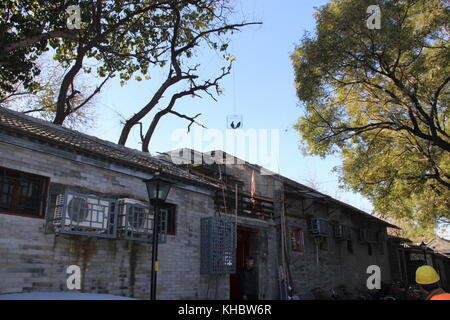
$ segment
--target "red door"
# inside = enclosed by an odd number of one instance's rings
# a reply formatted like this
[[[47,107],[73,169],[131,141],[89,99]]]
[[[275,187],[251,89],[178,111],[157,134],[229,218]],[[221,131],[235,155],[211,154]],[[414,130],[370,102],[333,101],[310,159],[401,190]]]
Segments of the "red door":
[[[253,232],[257,232],[257,230],[238,226],[237,231],[237,238],[236,261],[236,273],[230,275],[230,300],[241,300],[242,298],[240,293],[239,282],[239,274],[240,270],[244,267],[245,263],[245,257],[250,255],[250,234]]]

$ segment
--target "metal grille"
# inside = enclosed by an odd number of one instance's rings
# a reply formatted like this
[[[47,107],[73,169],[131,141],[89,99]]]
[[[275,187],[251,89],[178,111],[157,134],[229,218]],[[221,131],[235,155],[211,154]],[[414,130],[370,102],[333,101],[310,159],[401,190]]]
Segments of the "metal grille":
[[[311,233],[315,236],[329,236],[330,234],[330,226],[328,220],[313,218],[309,220],[309,228]]]
[[[236,222],[227,219],[216,217],[201,218],[201,268],[200,272],[203,274],[231,274],[236,272]]]
[[[148,241],[152,241],[154,225],[154,210],[150,210],[148,206],[138,205],[140,204],[125,203],[121,209],[121,214],[119,215],[121,222],[121,227],[124,232],[124,238],[129,240]],[[158,232],[159,239],[157,240],[161,243],[166,242],[167,218],[167,211],[160,209],[159,234]]]
[[[112,238],[116,238],[117,212],[116,199],[100,198],[94,195],[88,195],[67,191],[62,194],[52,195],[48,213],[46,217],[46,230],[54,232]]]
[[[152,241],[154,221],[154,216],[153,211],[147,206],[143,204],[121,202],[115,199],[101,198],[94,195],[81,194],[70,191],[65,191],[64,193],[51,195],[48,210],[46,217],[46,232],[93,236],[107,238],[120,238],[129,240],[146,241]],[[162,243],[166,242],[167,224],[167,210],[160,209],[159,242]]]

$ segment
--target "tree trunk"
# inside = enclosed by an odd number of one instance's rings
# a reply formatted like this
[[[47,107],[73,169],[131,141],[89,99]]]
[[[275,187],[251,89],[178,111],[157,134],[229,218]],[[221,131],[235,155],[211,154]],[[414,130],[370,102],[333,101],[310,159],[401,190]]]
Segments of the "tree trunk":
[[[55,124],[62,125],[66,118],[70,113],[66,112],[67,92],[68,94],[69,87],[74,80],[75,77],[82,68],[83,62],[84,54],[79,54],[75,64],[65,76],[62,83],[60,88],[56,106],[56,113],[55,118],[53,122]]]
[[[142,142],[142,151],[145,152],[149,153],[149,145],[151,138],[153,135],[157,125],[158,125],[159,121],[164,115],[168,113],[168,111],[162,110],[163,111],[158,112],[153,119],[149,128]]]
[[[149,103],[137,113],[127,120],[122,130],[118,143],[120,145],[125,145],[126,142],[130,133],[131,129],[155,107],[167,89],[181,80],[188,78],[180,76],[171,77],[169,76],[154,95]]]

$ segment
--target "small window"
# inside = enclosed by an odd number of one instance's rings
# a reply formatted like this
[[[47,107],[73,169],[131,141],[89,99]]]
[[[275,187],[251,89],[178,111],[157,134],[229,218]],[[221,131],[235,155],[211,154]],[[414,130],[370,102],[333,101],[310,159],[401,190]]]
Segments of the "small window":
[[[370,244],[368,244],[368,255],[371,256],[372,256],[372,245]]]
[[[351,254],[353,254],[353,245],[352,240],[347,240],[347,251]]]
[[[43,216],[45,205],[46,191],[48,178],[43,177],[36,175],[0,167],[0,212],[39,217]]]
[[[160,208],[161,214],[165,212],[167,219],[167,234],[170,235],[175,235],[176,233],[176,205],[170,204],[165,204]]]
[[[292,251],[297,252],[303,252],[304,250],[304,235],[302,229],[294,227],[291,227],[290,229],[291,249]]]

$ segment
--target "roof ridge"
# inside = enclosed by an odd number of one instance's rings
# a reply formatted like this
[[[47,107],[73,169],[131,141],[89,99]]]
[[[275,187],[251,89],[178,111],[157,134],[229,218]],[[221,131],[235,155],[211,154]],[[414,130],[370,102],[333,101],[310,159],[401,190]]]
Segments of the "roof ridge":
[[[139,166],[155,170],[162,170],[181,178],[196,179],[205,183],[204,179],[193,175],[172,163],[163,161],[150,154],[105,140],[99,138],[76,130],[57,125],[45,120],[28,115],[22,113],[11,109],[0,106],[0,115],[2,114],[8,119],[19,122],[19,124],[13,122],[5,123],[6,126],[12,126],[21,131],[24,131],[57,142],[65,144],[74,148],[78,148],[88,152],[92,152],[100,154],[108,158],[115,158],[116,160],[129,162]],[[59,136],[59,140],[51,135]],[[34,126],[34,128],[27,128],[27,126]],[[48,134],[46,135],[42,132],[43,130]]]
[[[27,120],[47,126],[49,126],[56,130],[65,131],[72,134],[81,135],[88,139],[101,143],[105,145],[113,147],[118,148],[138,154],[142,156],[148,157],[154,159],[155,159],[159,162],[161,162],[160,160],[155,158],[149,153],[147,153],[115,143],[114,142],[98,138],[98,137],[81,132],[77,130],[68,128],[61,125],[58,125],[46,120],[35,117],[28,115],[22,113],[5,107],[0,107],[0,111],[5,111],[11,113],[16,116],[23,118]]]
[[[204,152],[189,148],[178,148],[180,149],[170,150],[162,153],[168,155],[172,152],[175,152],[181,149],[185,149],[196,152],[209,156],[213,152],[221,152],[226,155],[241,160],[245,165],[256,166],[268,171],[273,172],[273,176],[276,177],[283,183],[290,186],[291,188],[302,189],[306,189],[306,192],[310,193],[314,193],[319,195],[323,198],[327,199],[336,204],[347,207],[350,210],[355,211],[370,217],[377,220],[382,223],[392,228],[399,228],[392,224],[387,221],[376,212],[370,213],[366,211],[345,202],[335,198],[323,192],[316,190],[313,188],[305,185],[300,182],[267,169],[259,165],[251,163],[247,161],[229,153],[223,150],[217,149],[206,151]]]

